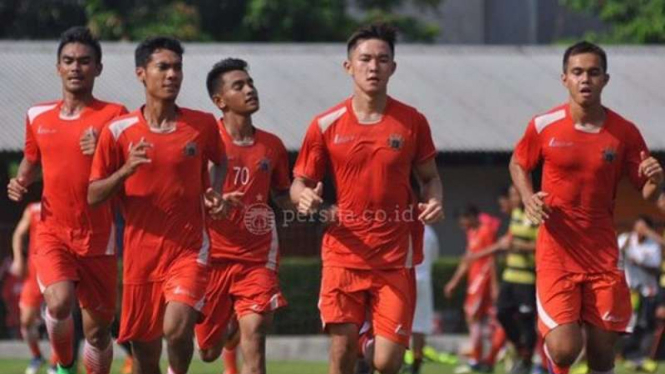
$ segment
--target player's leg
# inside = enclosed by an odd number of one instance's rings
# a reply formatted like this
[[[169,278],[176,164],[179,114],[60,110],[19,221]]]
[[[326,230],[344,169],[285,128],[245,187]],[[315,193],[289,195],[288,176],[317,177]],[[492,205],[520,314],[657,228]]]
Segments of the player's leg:
[[[623,272],[617,270],[599,274],[587,275],[583,287],[583,298],[582,321],[584,322],[587,334],[587,342],[586,346],[588,363],[591,373],[601,373],[612,372],[614,367],[614,349],[620,333],[628,332],[632,313],[632,308],[629,302],[630,294]]]
[[[237,324],[233,316],[233,311],[234,301],[231,297],[229,290],[233,275],[233,267],[227,263],[223,265],[219,264],[210,264],[210,270],[209,281],[206,291],[206,304],[203,309],[204,319],[195,326],[195,333],[199,349],[199,354],[202,360],[206,362],[212,362],[219,358],[222,352],[229,334],[234,332],[229,330],[237,330]]]
[[[95,373],[105,374],[109,373],[113,359],[113,351],[111,333],[111,326],[115,315],[117,296],[117,262],[115,256],[101,256],[88,258],[78,258],[78,271],[81,281],[78,286],[77,292],[81,309],[84,336],[85,336],[83,363],[88,373]]]
[[[425,345],[426,341],[426,335],[422,333],[418,332],[414,332],[412,335],[412,344],[411,348],[413,352],[413,363],[411,369],[411,373],[415,374],[420,372],[420,370],[423,360],[423,349]]]
[[[242,374],[266,374],[266,362],[265,358],[266,354],[265,348],[266,342],[266,335],[272,323],[274,312],[268,312],[262,314],[252,313],[244,315],[239,318],[240,338],[240,345],[243,356],[243,361]]]
[[[45,361],[39,347],[39,335],[37,323],[39,321],[40,309],[20,303],[20,322],[21,334],[24,340],[27,344],[31,353],[31,360],[25,371],[25,374],[36,374],[44,363]],[[21,298],[23,302],[23,294]]]
[[[349,374],[353,373],[358,353],[358,325],[354,323],[331,323],[326,325],[326,329],[331,338],[331,342],[329,356],[329,374]]]
[[[548,358],[548,364],[550,371],[556,374],[567,373],[568,369],[575,361],[582,350],[583,344],[582,330],[579,323],[581,318],[582,300],[583,296],[582,289],[583,275],[573,274],[552,270],[540,271],[537,278],[536,293],[538,316],[538,325],[541,335],[545,337],[545,351]]]
[[[369,271],[324,266],[322,270],[322,277],[320,295],[318,304],[324,329],[328,332],[331,340],[329,355],[329,374],[352,374],[358,357],[358,344],[359,328],[366,319],[367,309],[366,295],[371,285],[371,281],[368,277]]]
[[[373,271],[372,278],[371,308],[373,327],[375,334],[374,356],[373,365],[376,370],[382,374],[394,374],[399,372],[403,363],[404,352],[409,343],[416,301],[416,294],[415,275],[413,269],[399,269],[386,271]]]
[[[162,348],[162,338],[160,337],[151,341],[131,341],[132,351],[134,355],[134,360],[132,368],[132,374],[157,374],[161,373],[160,366],[159,367]]]

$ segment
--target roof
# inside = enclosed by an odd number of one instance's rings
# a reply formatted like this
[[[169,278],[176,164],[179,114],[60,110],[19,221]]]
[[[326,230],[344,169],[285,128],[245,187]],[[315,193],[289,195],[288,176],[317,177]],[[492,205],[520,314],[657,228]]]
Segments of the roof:
[[[562,47],[398,45],[396,53],[398,68],[389,85],[389,95],[419,109],[429,120],[437,149],[446,152],[483,151],[499,152],[510,151],[531,117],[565,101],[567,93],[560,83]],[[353,84],[341,67],[346,53],[343,44],[185,44],[184,68],[185,78],[179,98],[180,105],[219,113],[209,100],[205,88],[205,76],[212,65],[221,58],[232,56],[246,59],[260,94],[261,110],[255,116],[255,125],[280,136],[289,150],[297,150],[312,118],[350,95]],[[665,139],[661,129],[665,99],[665,47],[607,47],[611,80],[604,94],[604,104],[636,123],[652,149],[665,151]],[[16,42],[0,41],[0,73],[3,88],[0,92],[0,150],[21,150],[24,137],[24,121],[26,110],[36,103],[60,98],[60,82],[54,69],[57,42]],[[131,110],[144,102],[143,89],[134,76],[133,55],[135,44],[103,42],[104,71],[96,83],[95,94],[99,99],[124,103]]]

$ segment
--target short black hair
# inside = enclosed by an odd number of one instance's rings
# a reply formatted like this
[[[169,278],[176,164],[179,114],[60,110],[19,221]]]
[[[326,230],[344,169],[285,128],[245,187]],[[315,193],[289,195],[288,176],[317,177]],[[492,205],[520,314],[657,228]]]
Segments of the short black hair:
[[[385,23],[377,23],[373,24],[367,25],[358,29],[351,35],[347,41],[347,54],[351,54],[352,51],[360,41],[372,39],[378,39],[384,41],[389,45],[392,54],[394,57],[394,48],[397,35],[397,30],[393,27]]]
[[[98,40],[91,32],[89,28],[81,26],[75,26],[68,29],[61,34],[59,45],[57,51],[57,57],[59,61],[63,49],[67,44],[78,43],[85,45],[93,49],[95,56],[95,62],[100,65],[102,58],[102,51],[101,46]]]
[[[465,218],[476,218],[480,215],[480,211],[476,205],[471,204],[467,204],[464,208],[455,210],[453,215],[456,219]]]
[[[179,41],[174,38],[166,36],[158,36],[154,37],[150,37],[141,42],[136,48],[135,53],[135,67],[146,67],[150,60],[152,54],[161,49],[169,50],[181,57],[184,53],[184,49]]]
[[[588,53],[596,54],[601,60],[601,65],[603,72],[607,73],[608,69],[607,58],[606,52],[599,46],[593,43],[586,41],[581,41],[567,48],[564,54],[563,59],[563,72],[565,73],[567,70],[569,58],[575,55],[581,54]]]
[[[214,64],[212,68],[209,72],[207,76],[206,82],[206,86],[210,97],[212,97],[217,91],[219,83],[223,75],[228,72],[233,71],[239,70],[247,72],[248,70],[248,63],[244,60],[236,58],[226,58]]]

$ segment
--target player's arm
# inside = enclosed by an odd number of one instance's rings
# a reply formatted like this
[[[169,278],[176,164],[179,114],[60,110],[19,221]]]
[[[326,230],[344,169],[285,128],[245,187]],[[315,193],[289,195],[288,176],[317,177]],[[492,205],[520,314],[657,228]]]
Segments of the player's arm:
[[[21,201],[24,195],[28,191],[28,187],[32,184],[38,172],[40,166],[39,162],[33,162],[24,157],[19,166],[17,174],[15,178],[11,178],[7,187],[9,199],[15,201]]]
[[[506,233],[500,238],[495,242],[489,246],[479,251],[473,253],[469,252],[465,255],[465,260],[469,263],[473,262],[479,259],[487,256],[494,255],[495,253],[509,249],[511,242],[511,237],[510,233]]]
[[[420,186],[421,195],[420,197],[421,201],[418,205],[420,212],[418,219],[422,221],[426,224],[431,224],[444,218],[443,203],[443,188],[434,157],[421,163],[416,165],[414,169],[416,178]]]
[[[142,137],[136,145],[130,144],[129,149],[129,153],[126,161],[122,166],[107,177],[96,180],[90,182],[88,189],[87,200],[89,205],[95,206],[106,201],[114,195],[120,188],[123,184],[125,180],[135,173],[141,165],[152,162],[147,156],[147,149],[152,147],[152,144],[146,142]]]
[[[642,151],[640,154],[640,162],[638,171],[638,175],[648,179],[642,188],[642,195],[645,200],[652,201],[656,201],[659,196],[660,191],[662,191],[664,177],[663,170],[659,162],[652,156],[647,156],[646,152]]]
[[[12,235],[12,241],[13,261],[10,269],[11,273],[20,278],[25,277],[26,267],[26,259],[24,249],[24,244],[29,233],[30,225],[30,212],[28,208],[26,208]]]
[[[466,261],[464,256],[461,261],[457,267],[455,272],[451,278],[444,287],[444,294],[447,298],[451,297],[453,292],[467,272],[469,268],[469,262]]]
[[[532,252],[536,250],[536,242],[533,240],[527,240],[516,238],[510,242],[510,249],[517,251],[526,252]]]
[[[531,176],[531,172],[526,170],[524,167],[517,162],[515,154],[514,153],[510,160],[509,169],[511,178],[521,197],[525,208],[525,212],[530,221],[535,224],[539,224],[549,217],[549,208],[544,204],[544,199],[548,194],[542,191],[534,193]]]

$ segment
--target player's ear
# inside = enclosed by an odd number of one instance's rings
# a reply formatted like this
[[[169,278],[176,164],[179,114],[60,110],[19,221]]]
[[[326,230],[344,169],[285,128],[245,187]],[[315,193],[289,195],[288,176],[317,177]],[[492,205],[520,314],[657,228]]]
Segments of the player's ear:
[[[397,64],[394,60],[392,63],[392,70],[390,75],[392,76],[395,72],[397,68]]]
[[[604,85],[607,85],[608,84],[610,80],[610,75],[606,73],[605,74]]]
[[[145,85],[145,68],[140,66],[135,69],[135,72],[138,80]]]
[[[561,81],[564,86],[566,86],[567,80],[567,76],[564,71],[564,73],[561,74]]]
[[[352,65],[349,59],[347,58],[343,63],[343,67],[347,73],[348,74],[353,76]]]
[[[96,64],[96,72],[95,76],[97,77],[100,76],[103,70],[103,64],[100,62]]]
[[[223,110],[226,108],[226,104],[221,94],[217,93],[216,93],[212,96],[212,100],[215,105],[216,106],[220,109]]]

